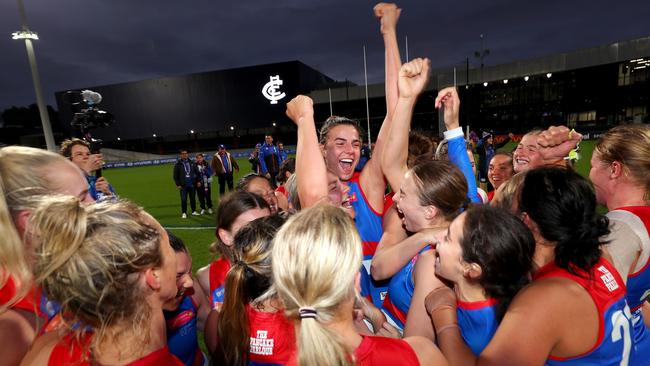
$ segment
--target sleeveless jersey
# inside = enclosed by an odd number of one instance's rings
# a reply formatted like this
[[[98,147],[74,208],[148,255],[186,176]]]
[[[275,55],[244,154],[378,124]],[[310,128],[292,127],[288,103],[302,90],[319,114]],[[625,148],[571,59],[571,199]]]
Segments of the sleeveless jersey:
[[[415,265],[420,254],[430,249],[430,246],[426,246],[390,279],[387,296],[384,300],[382,309],[387,316],[387,320],[401,331],[404,329],[408,312],[413,294],[415,286],[413,275]]]
[[[383,233],[382,220],[382,214],[374,211],[368,202],[362,189],[359,180],[360,173],[356,172],[348,183],[350,189],[349,194],[350,202],[355,211],[355,224],[362,241],[363,263],[361,270],[361,295],[371,300],[376,307],[380,308],[387,292],[388,280],[380,281],[375,281],[370,274],[370,265],[378,244]]]
[[[296,351],[296,344],[294,324],[285,318],[283,311],[279,311],[271,313],[259,311],[255,309],[249,304],[247,307],[250,340],[249,359],[248,365],[257,366],[284,365],[289,361]]]
[[[480,355],[492,338],[495,333],[498,326],[497,317],[496,300],[489,299],[484,301],[470,302],[457,301],[457,315],[459,328],[462,336],[465,342],[476,356]]]
[[[650,330],[645,325],[642,313],[641,313],[643,302],[647,300],[650,295],[650,256],[644,264],[638,263],[636,268],[642,267],[639,270],[628,275],[627,284],[627,301],[632,313],[632,320],[633,324],[636,349],[636,358],[640,360],[647,360],[650,365]],[[644,227],[634,231],[638,234],[642,236],[642,240],[650,240],[650,206],[631,206],[616,209],[626,211],[636,216],[642,223]],[[645,229],[645,232],[637,232],[642,230]]]
[[[81,344],[73,335],[69,333],[53,348],[48,361],[48,366],[59,366],[63,365],[70,366],[89,366],[92,364],[86,361],[90,357],[84,357],[84,350],[91,340],[91,336],[87,335],[81,338]],[[175,356],[170,353],[167,347],[164,347],[126,365],[127,366],[184,366]]]
[[[230,262],[223,256],[210,264],[209,271],[210,300],[212,309],[220,309],[224,301],[225,283],[226,276],[231,266]]]
[[[181,301],[177,309],[173,311],[164,311],[167,333],[167,344],[170,352],[183,362],[185,366],[197,366],[202,365],[208,361],[204,357],[198,345],[197,322],[197,308],[190,295],[185,295]]]
[[[599,323],[598,339],[595,345],[587,352],[573,357],[563,358],[549,356],[546,364],[550,366],[561,365],[599,366],[612,365],[628,365],[628,360],[633,360],[635,350],[630,310],[625,299],[626,288],[620,276],[614,267],[606,260],[602,258],[592,267],[589,273],[575,267],[575,275],[558,267],[552,262],[541,268],[534,276],[534,281],[546,278],[564,278],[572,280],[584,288],[593,300],[598,311]]]

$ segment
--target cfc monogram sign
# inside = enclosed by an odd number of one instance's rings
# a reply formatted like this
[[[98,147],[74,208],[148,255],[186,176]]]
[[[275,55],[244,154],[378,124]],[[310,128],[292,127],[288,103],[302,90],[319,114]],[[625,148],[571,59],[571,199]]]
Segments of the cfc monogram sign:
[[[285,97],[286,95],[285,93],[280,91],[279,88],[283,83],[278,74],[275,76],[270,76],[270,81],[265,84],[262,89],[262,93],[264,97],[270,101],[270,104],[277,104],[277,101]]]

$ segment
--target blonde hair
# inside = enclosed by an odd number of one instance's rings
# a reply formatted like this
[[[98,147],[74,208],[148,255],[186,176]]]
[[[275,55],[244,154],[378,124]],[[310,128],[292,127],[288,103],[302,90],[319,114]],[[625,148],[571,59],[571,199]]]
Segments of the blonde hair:
[[[124,201],[82,205],[78,198],[67,196],[52,196],[44,199],[40,207],[35,210],[30,221],[33,238],[38,245],[38,258],[35,270],[36,283],[44,289],[46,297],[61,304],[61,313],[67,323],[71,324],[80,320],[83,324],[94,328],[93,346],[100,344],[108,338],[119,341],[121,335],[128,332],[141,336],[142,343],[123,345],[127,347],[139,347],[149,341],[149,334],[143,331],[147,327],[152,311],[146,300],[148,288],[140,288],[139,282],[143,271],[153,267],[161,267],[163,260],[161,248],[161,232],[151,224],[155,221],[139,207],[132,203]]]
[[[507,181],[500,186],[495,192],[493,199],[490,204],[492,206],[503,209],[516,215],[519,215],[519,197],[521,192],[521,188],[525,178],[527,171],[523,171],[514,175]]]
[[[595,147],[595,151],[598,151],[600,160],[606,164],[610,164],[614,161],[619,161],[634,182],[644,188],[645,192],[644,199],[649,201],[650,197],[650,128],[643,125],[622,125],[613,128],[606,132],[600,139]]]
[[[0,288],[4,287],[9,279],[14,282],[16,290],[9,302],[0,305],[0,314],[25,297],[32,285],[32,274],[26,259],[27,253],[22,239],[15,225],[14,218],[20,211],[33,209],[39,201],[39,196],[50,193],[53,189],[53,183],[45,177],[47,170],[52,164],[61,163],[73,164],[64,158],[54,153],[39,149],[19,146],[0,147],[0,227],[3,234],[2,243],[0,247]]]
[[[273,280],[277,291],[283,301],[287,318],[296,322],[296,336],[298,343],[298,365],[354,365],[352,350],[347,349],[338,335],[323,325],[336,318],[341,303],[354,297],[355,292],[354,283],[361,265],[361,242],[353,222],[342,209],[331,205],[320,204],[297,213],[283,226],[274,239],[272,253]],[[315,318],[300,319],[299,308],[314,308],[317,313]]]

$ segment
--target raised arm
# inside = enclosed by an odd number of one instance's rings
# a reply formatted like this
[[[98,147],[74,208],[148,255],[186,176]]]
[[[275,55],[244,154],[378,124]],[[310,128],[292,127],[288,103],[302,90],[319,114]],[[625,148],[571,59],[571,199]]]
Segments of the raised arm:
[[[319,147],[313,115],[313,101],[307,96],[299,95],[290,101],[287,105],[287,109],[286,114],[297,126],[298,133],[296,155],[296,166],[295,171],[297,183],[297,187],[300,202],[303,209],[312,206],[325,197],[327,197],[328,191],[326,166]]]
[[[408,143],[409,129],[413,111],[417,98],[424,89],[428,81],[428,77],[430,61],[426,59],[417,58],[403,65],[400,70],[398,83],[399,87],[399,96],[395,112],[388,137],[387,144],[391,147],[390,151],[385,151],[381,160],[382,168],[387,179],[393,190],[397,190],[400,187],[403,176],[407,169]]]
[[[380,30],[383,37],[385,50],[385,90],[386,98],[387,120],[391,120],[399,95],[397,85],[398,73],[401,66],[401,62],[396,33],[396,27],[402,10],[393,3],[379,3],[373,8],[375,16],[380,20]]]
[[[466,145],[462,129],[459,122],[459,117],[460,101],[455,87],[449,87],[441,90],[435,100],[435,107],[438,109],[444,106],[444,119],[446,130],[444,133],[445,138],[448,142],[448,155],[450,162],[457,166],[466,178],[468,186],[468,191],[467,195],[471,202],[476,203],[481,203],[482,201],[478,195],[477,191],[476,182],[466,149]]]
[[[399,69],[401,65],[399,50],[396,35],[396,27],[401,11],[395,4],[379,3],[373,9],[374,13],[380,20],[380,29],[384,40],[385,52],[385,87],[387,115],[383,122],[375,142],[375,146],[372,152],[374,157],[369,160],[362,171],[359,180],[362,189],[371,207],[377,212],[383,212],[383,197],[386,186],[381,162],[386,138],[392,122],[392,115],[397,103],[398,91],[397,81]]]

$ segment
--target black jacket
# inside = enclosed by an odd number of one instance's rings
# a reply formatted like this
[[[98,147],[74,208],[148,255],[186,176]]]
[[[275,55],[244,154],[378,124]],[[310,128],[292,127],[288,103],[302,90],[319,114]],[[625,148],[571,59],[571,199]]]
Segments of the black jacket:
[[[185,170],[182,162],[180,158],[174,166],[173,177],[174,181],[177,186],[186,187]],[[200,179],[198,168],[195,162],[188,159],[190,167],[190,174],[191,180],[194,184],[191,186],[196,186],[196,182]]]

